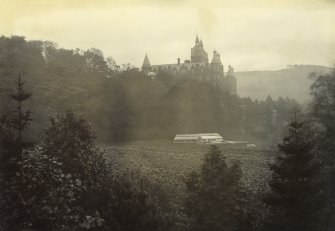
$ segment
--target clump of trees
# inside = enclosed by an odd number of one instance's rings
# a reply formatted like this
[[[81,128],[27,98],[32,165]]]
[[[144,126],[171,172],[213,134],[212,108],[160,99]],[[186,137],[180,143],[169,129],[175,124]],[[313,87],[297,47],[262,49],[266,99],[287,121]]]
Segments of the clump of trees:
[[[0,204],[2,208],[1,213],[4,230],[20,230],[24,229],[45,230],[88,230],[166,230],[172,225],[169,216],[161,211],[156,200],[141,187],[135,187],[136,179],[114,174],[106,163],[102,152],[95,146],[95,138],[87,121],[79,118],[71,111],[55,118],[50,118],[50,125],[46,132],[45,139],[41,144],[33,146],[24,146],[25,141],[21,137],[22,133],[28,126],[31,120],[30,116],[21,117],[21,122],[25,126],[18,126],[20,119],[9,121],[3,119],[1,125],[1,153],[2,160],[0,180],[1,184]],[[24,92],[19,80],[17,84],[18,93]],[[20,105],[25,100],[19,100]],[[23,99],[14,95],[16,99]],[[22,131],[15,134],[18,129]],[[22,118],[27,119],[24,123]],[[23,114],[16,114],[18,117]]]
[[[250,222],[244,194],[240,184],[242,174],[239,165],[236,163],[229,167],[226,163],[225,159],[220,149],[216,146],[212,146],[205,156],[203,163],[199,172],[192,172],[186,181],[186,190],[185,211],[190,219],[190,229],[202,231],[209,230],[251,230]]]
[[[325,182],[326,206],[324,207],[323,222],[325,225],[325,230],[332,230],[335,224],[335,201],[334,197],[335,193],[335,189],[334,185],[335,179],[335,136],[335,127],[334,123],[335,117],[335,70],[333,72],[319,76],[311,86],[311,93],[313,97],[312,103],[310,104],[309,121],[313,128],[314,134],[314,144],[313,149],[319,160],[324,164],[321,173],[321,177]]]
[[[313,97],[312,103],[309,105],[307,113],[303,114],[304,122],[296,119],[289,124],[289,132],[283,139],[282,143],[279,144],[279,153],[275,161],[271,166],[272,178],[269,184],[271,190],[264,198],[269,209],[269,213],[265,224],[266,230],[332,230],[334,226],[334,215],[335,211],[334,200],[334,179],[335,174],[334,159],[334,152],[335,148],[334,143],[335,93],[335,72],[319,76],[311,86],[311,93]]]

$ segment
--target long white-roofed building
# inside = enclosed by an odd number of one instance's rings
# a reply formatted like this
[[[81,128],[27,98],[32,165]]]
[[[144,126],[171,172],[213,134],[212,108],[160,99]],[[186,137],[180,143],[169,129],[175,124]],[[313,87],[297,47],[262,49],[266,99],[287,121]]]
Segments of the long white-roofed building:
[[[218,133],[200,133],[196,134],[177,134],[174,139],[174,143],[213,143],[211,144],[218,143],[222,143],[223,141],[223,140],[222,136]]]

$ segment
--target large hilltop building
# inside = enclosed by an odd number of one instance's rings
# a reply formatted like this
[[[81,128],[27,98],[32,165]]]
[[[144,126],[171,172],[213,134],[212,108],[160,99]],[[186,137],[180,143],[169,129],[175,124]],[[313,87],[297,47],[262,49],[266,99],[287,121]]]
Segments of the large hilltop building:
[[[220,56],[218,52],[214,50],[213,55],[212,61],[209,63],[208,55],[204,48],[202,40],[199,40],[197,35],[195,42],[194,48],[191,48],[191,60],[186,60],[182,64],[179,57],[176,64],[169,64],[151,65],[148,57],[146,54],[142,67],[142,71],[148,75],[153,76],[157,74],[158,72],[163,71],[169,72],[169,73],[174,75],[185,74],[189,74],[193,77],[199,80],[203,81],[207,81],[218,87],[219,87],[231,93],[232,94],[236,94],[236,79],[234,75],[234,70],[230,65],[225,77],[224,67],[221,61]]]

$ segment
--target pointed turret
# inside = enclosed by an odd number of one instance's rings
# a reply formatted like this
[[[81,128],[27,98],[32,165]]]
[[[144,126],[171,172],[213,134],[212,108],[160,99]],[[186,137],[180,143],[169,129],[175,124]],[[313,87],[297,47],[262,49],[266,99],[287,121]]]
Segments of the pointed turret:
[[[151,71],[151,65],[149,60],[147,54],[146,54],[144,59],[142,67],[142,71],[147,74]]]
[[[145,67],[151,67],[150,61],[149,60],[147,55],[146,53],[143,63],[142,68]]]
[[[197,34],[194,47],[191,48],[191,61],[192,63],[207,62],[208,64],[208,55],[206,51],[205,51],[203,47],[203,43],[201,39],[200,41],[198,36]]]
[[[199,40],[198,35],[196,37],[195,44],[198,45],[199,44]]]

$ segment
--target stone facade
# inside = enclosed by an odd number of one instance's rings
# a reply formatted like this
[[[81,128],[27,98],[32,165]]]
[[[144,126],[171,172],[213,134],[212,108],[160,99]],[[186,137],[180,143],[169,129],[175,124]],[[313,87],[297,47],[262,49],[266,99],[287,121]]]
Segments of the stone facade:
[[[199,80],[203,81],[207,81],[214,85],[223,89],[231,93],[232,94],[236,94],[236,80],[233,68],[229,65],[226,77],[224,71],[224,67],[221,61],[220,56],[218,52],[214,50],[212,60],[209,64],[208,54],[204,49],[202,40],[199,40],[198,35],[196,38],[194,47],[191,48],[191,60],[185,60],[184,63],[181,63],[179,57],[176,64],[169,64],[151,65],[149,61],[148,56],[146,54],[142,67],[142,71],[146,73],[149,76],[154,77],[158,72],[163,71],[169,72],[170,74],[177,75],[189,74],[193,77]]]

